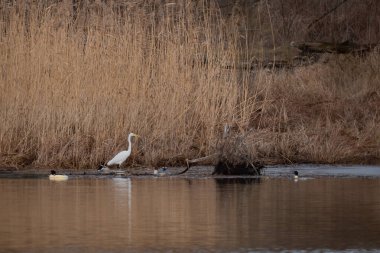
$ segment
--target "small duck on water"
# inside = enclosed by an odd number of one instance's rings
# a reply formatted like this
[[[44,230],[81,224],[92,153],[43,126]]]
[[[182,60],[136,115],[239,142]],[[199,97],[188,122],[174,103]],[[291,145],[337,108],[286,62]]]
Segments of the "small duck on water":
[[[298,171],[294,171],[294,176],[293,177],[296,181],[298,179],[299,175]]]
[[[106,166],[102,164],[98,167],[97,171],[102,174],[109,174],[113,171],[111,169]]]
[[[123,170],[113,170],[104,165],[100,165],[97,170],[98,172],[99,173],[103,175],[113,175],[122,176],[126,176],[126,172]]]
[[[154,175],[161,176],[166,175],[167,173],[167,167],[164,167],[157,169],[155,167],[154,171]]]
[[[300,176],[298,171],[294,171],[293,174],[293,178],[294,182],[309,180],[315,179],[312,177],[305,176],[305,172],[302,176]]]
[[[49,176],[49,180],[54,181],[64,181],[68,180],[68,176],[66,175],[60,175],[56,174],[56,171],[55,170],[51,170],[51,174]]]

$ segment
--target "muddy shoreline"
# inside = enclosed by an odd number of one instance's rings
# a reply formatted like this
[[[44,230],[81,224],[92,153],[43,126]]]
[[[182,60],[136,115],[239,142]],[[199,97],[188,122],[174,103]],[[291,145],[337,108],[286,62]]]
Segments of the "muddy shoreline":
[[[214,176],[212,174],[214,167],[212,166],[193,166],[185,173],[180,175],[176,175],[185,169],[184,167],[169,167],[165,175],[158,176],[153,174],[153,168],[129,168],[122,170],[114,170],[109,173],[101,173],[96,169],[77,170],[69,169],[59,169],[53,168],[59,173],[65,174],[72,178],[110,178],[119,177],[142,178],[147,178],[168,177],[196,179],[207,178],[260,178],[260,176],[249,176],[245,175],[239,176],[226,176],[222,175]],[[380,177],[380,166],[366,165],[313,165],[302,164],[298,165],[279,165],[266,167],[263,171],[261,178],[284,178],[291,177],[295,170],[299,171],[301,176],[314,178],[325,177]],[[0,178],[46,178],[50,173],[50,169],[37,169],[39,168],[22,169],[18,170],[14,168],[0,168]]]
[[[160,176],[154,175],[154,168],[128,168],[120,170],[112,170],[107,173],[102,173],[95,169],[62,169],[52,168],[48,169],[44,168],[30,168],[26,169],[6,168],[0,168],[0,178],[40,178],[48,176],[50,173],[51,169],[53,169],[59,174],[64,174],[73,177],[73,178],[100,177],[110,178],[115,177],[181,177],[185,178],[190,177],[211,177],[213,166],[200,166],[191,168],[185,173],[180,175],[176,175],[183,171],[186,167],[168,167],[167,174]]]

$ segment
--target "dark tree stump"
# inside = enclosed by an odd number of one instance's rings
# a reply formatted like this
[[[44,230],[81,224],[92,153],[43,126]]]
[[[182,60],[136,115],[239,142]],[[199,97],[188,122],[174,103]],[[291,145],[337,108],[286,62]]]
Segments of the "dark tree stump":
[[[264,167],[261,163],[257,162],[253,163],[244,162],[236,164],[233,164],[227,161],[219,161],[217,165],[216,165],[212,174],[213,175],[253,175],[257,176],[261,175],[261,172]]]

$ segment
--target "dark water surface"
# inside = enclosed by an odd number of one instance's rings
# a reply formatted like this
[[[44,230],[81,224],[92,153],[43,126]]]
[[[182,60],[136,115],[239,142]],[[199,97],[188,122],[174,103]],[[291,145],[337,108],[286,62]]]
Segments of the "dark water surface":
[[[380,251],[380,178],[340,178],[324,177],[296,182],[289,178],[255,179],[219,178],[193,179],[161,177],[163,178],[94,178],[90,179],[74,178],[64,182],[51,182],[47,178],[37,179],[0,179],[0,252],[217,252],[294,251]]]

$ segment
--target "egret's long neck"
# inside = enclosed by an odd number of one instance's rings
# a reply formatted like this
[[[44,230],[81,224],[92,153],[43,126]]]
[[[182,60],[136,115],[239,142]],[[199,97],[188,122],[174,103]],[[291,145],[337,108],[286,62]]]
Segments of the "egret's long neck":
[[[128,146],[128,150],[126,151],[131,152],[132,145],[131,141],[131,137],[133,136],[129,135],[128,140],[129,145]]]

